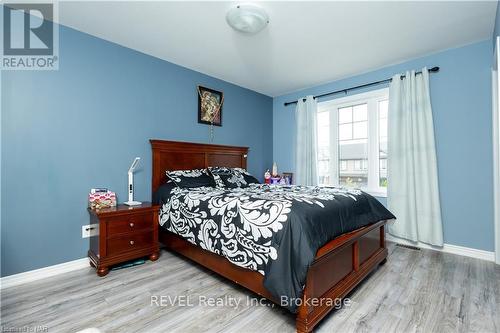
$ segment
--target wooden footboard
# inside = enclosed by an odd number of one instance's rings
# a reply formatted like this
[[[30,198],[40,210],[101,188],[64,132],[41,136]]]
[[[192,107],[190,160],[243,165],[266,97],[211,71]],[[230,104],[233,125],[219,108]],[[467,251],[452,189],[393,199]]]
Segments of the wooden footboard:
[[[319,250],[315,260],[309,269],[302,304],[299,309],[296,320],[297,332],[310,332],[329,311],[356,286],[375,268],[381,263],[385,263],[388,253],[385,243],[385,227],[386,221],[382,221],[376,224],[342,236],[330,242]]]
[[[333,309],[339,299],[343,298],[355,287],[375,268],[381,263],[385,262],[388,253],[385,243],[385,232],[384,227],[387,221],[382,221],[375,224],[338,237],[319,249],[316,257],[308,272],[302,303],[298,310],[296,321],[297,332],[311,332],[321,319]],[[223,257],[210,252],[192,244],[180,237],[161,228],[159,238],[164,247],[182,255],[248,289],[280,305],[280,300],[274,298],[263,286],[263,277],[260,273],[236,266]]]

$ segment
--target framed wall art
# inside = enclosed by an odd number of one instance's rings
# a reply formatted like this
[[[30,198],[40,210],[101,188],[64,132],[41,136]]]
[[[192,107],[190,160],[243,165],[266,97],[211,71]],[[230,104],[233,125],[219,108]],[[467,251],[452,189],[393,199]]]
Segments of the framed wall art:
[[[198,86],[198,123],[218,126],[222,126],[222,108],[224,99],[223,92],[217,91],[206,87]]]

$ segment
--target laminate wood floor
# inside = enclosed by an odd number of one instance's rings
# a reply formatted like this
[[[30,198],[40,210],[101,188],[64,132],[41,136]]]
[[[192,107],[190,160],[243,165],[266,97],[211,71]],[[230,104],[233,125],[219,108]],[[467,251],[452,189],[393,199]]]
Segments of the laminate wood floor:
[[[160,259],[156,263],[148,262],[141,266],[114,271],[104,278],[98,278],[93,268],[84,269],[1,291],[1,323],[3,331],[16,327],[47,328],[47,332],[75,332],[93,326],[104,332],[293,332],[295,328],[294,316],[279,307],[273,307],[268,303],[257,305],[247,304],[255,295],[181,257],[162,250]],[[484,261],[427,250],[417,251],[389,245],[389,258],[387,263],[379,268],[349,295],[351,304],[331,313],[322,322],[315,332],[500,332],[500,266]],[[227,300],[225,305],[212,307],[202,305],[211,297]],[[241,300],[238,307],[228,305],[229,299]],[[158,306],[151,300],[158,296]],[[160,303],[162,295],[164,304]]]

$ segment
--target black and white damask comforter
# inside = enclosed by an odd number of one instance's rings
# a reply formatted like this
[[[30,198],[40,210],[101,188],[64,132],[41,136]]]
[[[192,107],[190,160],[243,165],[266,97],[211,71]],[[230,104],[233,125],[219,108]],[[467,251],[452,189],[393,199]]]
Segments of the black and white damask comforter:
[[[282,295],[294,299],[302,297],[308,268],[313,261],[318,249],[332,239],[342,234],[385,219],[395,218],[378,200],[360,190],[330,187],[281,186],[253,184],[248,188],[225,189],[210,187],[204,187],[185,189],[165,184],[156,195],[156,199],[162,206],[160,212],[160,223],[162,227],[209,251],[225,257],[233,264],[256,271],[264,275],[264,285],[278,300]],[[289,310],[296,312],[295,302],[290,302]]]

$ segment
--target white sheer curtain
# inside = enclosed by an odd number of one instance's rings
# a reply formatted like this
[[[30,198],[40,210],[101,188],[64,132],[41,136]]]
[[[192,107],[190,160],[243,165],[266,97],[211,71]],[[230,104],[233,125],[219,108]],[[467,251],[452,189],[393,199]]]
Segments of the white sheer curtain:
[[[390,85],[389,100],[388,135],[388,207],[398,219],[389,229],[392,235],[414,241],[419,241],[438,246],[443,246],[443,236],[439,195],[436,152],[435,147],[433,122],[429,86],[429,76],[427,68],[422,68],[422,74],[416,75],[415,71],[407,72],[405,79],[398,75],[394,76]]]
[[[299,185],[318,185],[317,164],[317,103],[313,96],[307,96],[304,103],[303,98],[299,98],[297,103],[295,115],[296,123],[295,166],[295,183]]]

